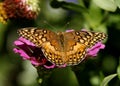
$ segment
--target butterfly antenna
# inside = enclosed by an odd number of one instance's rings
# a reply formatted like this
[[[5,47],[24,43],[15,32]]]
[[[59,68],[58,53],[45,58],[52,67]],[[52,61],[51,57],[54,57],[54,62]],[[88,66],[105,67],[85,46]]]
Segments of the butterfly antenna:
[[[65,25],[65,29],[67,27],[69,27],[70,23],[71,22],[67,22]]]
[[[43,21],[43,23],[48,25],[49,26],[53,29],[57,29],[55,27],[46,21]]]
[[[64,26],[63,28],[68,29],[66,30],[71,29],[73,28],[69,28],[70,26],[70,22],[67,22]]]

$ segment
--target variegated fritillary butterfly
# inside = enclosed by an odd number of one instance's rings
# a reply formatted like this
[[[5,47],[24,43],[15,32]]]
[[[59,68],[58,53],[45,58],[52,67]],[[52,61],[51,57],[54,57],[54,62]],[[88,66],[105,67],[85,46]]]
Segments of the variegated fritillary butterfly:
[[[96,43],[103,40],[103,38],[104,40],[106,36],[107,35],[101,32],[97,32],[81,31],[64,32],[58,32],[56,33],[49,30],[34,28],[30,27],[32,28],[25,28],[18,30],[18,33],[23,37],[29,40],[37,46],[35,47],[39,47],[43,50],[42,51],[47,59],[51,62],[57,65],[58,66],[60,66],[66,64],[67,66],[70,65],[76,65],[80,63],[85,57],[86,53],[86,50],[91,47]]]

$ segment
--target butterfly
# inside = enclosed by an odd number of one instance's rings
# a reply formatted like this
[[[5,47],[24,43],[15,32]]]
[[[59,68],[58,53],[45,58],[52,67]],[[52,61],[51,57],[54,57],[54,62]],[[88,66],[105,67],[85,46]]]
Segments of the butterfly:
[[[97,32],[83,31],[79,31],[63,32],[59,32],[55,33],[55,32],[49,30],[36,28],[32,27],[28,27],[30,28],[23,28],[18,30],[19,35],[35,44],[35,46],[41,48],[42,51],[44,55],[47,59],[49,61],[57,66],[60,66],[66,64],[68,66],[72,65],[76,65],[80,63],[83,59],[85,59],[87,49],[92,47],[93,46],[98,42],[101,41],[106,38],[106,34],[101,32]]]

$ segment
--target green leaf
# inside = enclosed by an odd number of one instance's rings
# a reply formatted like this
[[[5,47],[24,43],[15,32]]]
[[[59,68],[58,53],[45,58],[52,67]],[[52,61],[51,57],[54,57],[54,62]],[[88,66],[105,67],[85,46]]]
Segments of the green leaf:
[[[115,0],[116,5],[120,8],[120,0]]]
[[[117,69],[118,78],[120,79],[120,63]]]
[[[116,74],[112,74],[104,78],[100,86],[107,86],[107,85],[110,81],[111,80],[118,75]]]
[[[88,12],[86,8],[80,5],[72,3],[68,2],[70,3],[66,2],[63,2],[61,6],[63,8],[68,10],[72,10],[76,12],[82,13],[83,12]]]
[[[106,24],[100,24],[100,25],[94,28],[91,28],[95,31],[107,33],[107,29]]]
[[[114,12],[117,8],[117,5],[116,5],[114,0],[93,0],[94,3],[101,8],[105,10]],[[116,1],[117,1],[118,0],[116,0]]]
[[[91,28],[95,28],[99,26],[100,25],[103,18],[103,15],[101,13],[101,9],[95,4],[91,2],[88,10],[89,13],[84,13],[84,18],[85,18],[87,23]]]

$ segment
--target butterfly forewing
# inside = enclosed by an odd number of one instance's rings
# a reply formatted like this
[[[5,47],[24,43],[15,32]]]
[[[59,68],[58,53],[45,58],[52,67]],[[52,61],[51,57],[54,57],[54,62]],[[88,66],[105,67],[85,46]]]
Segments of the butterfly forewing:
[[[88,45],[89,48],[96,44],[98,42],[100,42],[106,38],[108,36],[104,33],[100,32],[91,32],[93,35],[90,40],[89,44]],[[88,32],[89,34],[91,33],[89,32]]]
[[[63,64],[70,65],[76,65],[78,64],[85,58],[86,52],[87,49],[95,45],[95,43],[96,43],[104,39],[105,39],[106,35],[104,33],[96,32],[80,31],[65,32],[59,33],[55,33],[49,30],[33,28],[23,28],[18,31],[21,36],[29,40],[37,46],[35,47],[40,47],[42,50],[45,56],[48,60],[49,61],[57,65],[58,66],[65,65]]]
[[[18,30],[19,35],[27,39],[33,43],[38,47],[41,47],[41,44],[45,42],[47,40],[45,38],[46,30],[42,30],[34,28],[25,28]]]
[[[77,39],[77,42],[84,44],[89,48],[95,45],[95,43],[99,42],[106,38],[106,34],[101,32],[97,32],[83,31],[75,31],[74,33],[73,31],[76,41]]]

